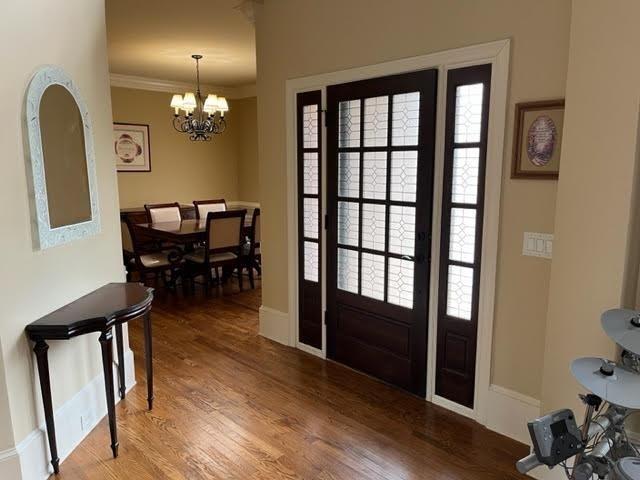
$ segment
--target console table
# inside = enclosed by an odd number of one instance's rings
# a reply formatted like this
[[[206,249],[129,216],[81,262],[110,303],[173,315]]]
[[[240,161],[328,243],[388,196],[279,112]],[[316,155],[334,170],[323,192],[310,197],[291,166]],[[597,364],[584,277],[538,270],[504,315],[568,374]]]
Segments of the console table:
[[[118,446],[115,411],[113,367],[112,326],[116,328],[118,363],[118,385],[120,398],[124,400],[125,394],[123,335],[122,324],[140,317],[144,317],[145,354],[149,410],[153,405],[153,385],[151,323],[150,311],[153,298],[153,289],[137,283],[110,283],[84,296],[28,325],[25,330],[29,338],[35,342],[34,350],[36,357],[45,415],[45,419],[54,472],[59,474],[59,460],[56,441],[48,359],[48,347],[47,340],[66,340],[82,335],[94,332],[100,332],[99,342],[101,346],[107,405],[112,450],[114,458],[118,456]]]

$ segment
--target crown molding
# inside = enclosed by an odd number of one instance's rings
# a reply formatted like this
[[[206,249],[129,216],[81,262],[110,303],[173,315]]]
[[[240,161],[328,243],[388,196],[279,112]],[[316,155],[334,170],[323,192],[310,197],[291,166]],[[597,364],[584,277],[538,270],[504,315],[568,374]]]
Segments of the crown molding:
[[[144,90],[174,93],[194,90],[194,83],[181,82],[128,75],[110,73],[110,85],[113,87],[118,87]],[[204,84],[201,84],[201,89],[206,92],[212,92],[226,97],[230,99],[238,99],[256,96],[256,84],[236,87],[222,87]]]
[[[241,12],[248,22],[255,24],[256,16],[256,4],[264,4],[263,0],[245,0],[233,8]]]

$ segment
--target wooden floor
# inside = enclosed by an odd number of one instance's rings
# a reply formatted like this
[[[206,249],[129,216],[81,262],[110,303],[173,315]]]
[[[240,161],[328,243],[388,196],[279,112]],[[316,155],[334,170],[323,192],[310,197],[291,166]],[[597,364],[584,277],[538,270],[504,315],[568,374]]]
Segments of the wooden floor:
[[[63,463],[58,479],[231,479],[254,480],[296,479],[439,479],[519,479],[513,463],[527,452],[527,448],[461,417],[339,365],[272,342],[258,335],[259,289],[239,294],[235,285],[227,285],[224,296],[186,298],[160,292],[153,305],[155,389],[154,411],[146,410],[142,330],[136,323],[131,326],[131,346],[135,353],[137,384],[117,407],[120,453],[117,459],[110,458],[108,427],[105,418]]]

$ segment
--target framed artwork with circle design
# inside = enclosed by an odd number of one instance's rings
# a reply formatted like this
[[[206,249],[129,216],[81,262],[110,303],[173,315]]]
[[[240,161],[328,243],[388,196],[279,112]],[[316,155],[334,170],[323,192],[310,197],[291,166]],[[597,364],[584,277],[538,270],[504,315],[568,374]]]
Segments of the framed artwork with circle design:
[[[149,126],[144,124],[116,123],[114,121],[113,144],[116,166],[118,172],[151,172],[151,166],[149,132]]]
[[[559,174],[564,113],[564,99],[520,103],[516,104],[513,149],[512,174],[510,178],[557,179]]]

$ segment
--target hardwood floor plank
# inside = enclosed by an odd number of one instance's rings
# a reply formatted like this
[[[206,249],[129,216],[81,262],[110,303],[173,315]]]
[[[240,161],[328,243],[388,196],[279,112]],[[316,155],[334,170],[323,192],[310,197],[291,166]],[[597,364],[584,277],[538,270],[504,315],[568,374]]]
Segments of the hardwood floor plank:
[[[136,359],[137,384],[117,406],[120,457],[111,459],[105,418],[61,465],[60,479],[155,479],[327,480],[346,479],[386,480],[433,479],[443,480],[520,479],[513,466],[516,460],[527,453],[527,447],[494,433],[473,422],[343,366],[272,342],[258,335],[258,314],[260,289],[238,293],[237,286],[231,283],[209,295],[187,296],[159,290],[153,307],[155,392],[154,411],[146,411],[143,325],[133,321],[130,328],[130,343]]]

